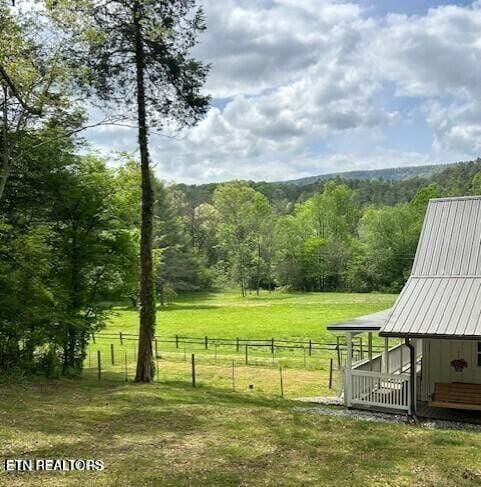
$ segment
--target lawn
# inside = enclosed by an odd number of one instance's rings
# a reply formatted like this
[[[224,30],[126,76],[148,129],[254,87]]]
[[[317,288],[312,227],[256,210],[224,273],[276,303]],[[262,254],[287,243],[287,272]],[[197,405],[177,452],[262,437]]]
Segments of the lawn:
[[[157,334],[172,336],[177,335],[207,336],[226,338],[235,338],[268,339],[272,337],[279,339],[306,339],[320,340],[327,339],[330,335],[326,330],[326,325],[391,307],[396,296],[385,294],[313,293],[272,293],[264,292],[259,296],[252,294],[245,298],[234,292],[214,292],[185,295],[181,296],[173,303],[158,311],[157,316]],[[138,310],[117,308],[108,326],[106,331],[138,333]]]
[[[284,486],[457,486],[479,485],[481,481],[481,437],[479,433],[448,430],[428,430],[406,425],[374,423],[312,414],[292,401],[228,392],[208,387],[193,388],[177,382],[144,385],[124,384],[107,380],[100,382],[90,379],[77,380],[43,381],[1,386],[0,409],[0,458],[66,458],[101,459],[106,463],[104,472],[0,474],[0,484],[8,486],[75,486],[79,485],[112,486],[257,486],[261,485]]]
[[[313,414],[308,404],[291,400],[303,396],[337,394],[339,383],[336,379],[333,389],[328,389],[328,362],[324,355],[308,357],[305,367],[297,350],[296,364],[277,353],[261,366],[257,362],[262,352],[246,366],[238,356],[233,384],[230,352],[214,358],[211,345],[203,355],[197,350],[197,388],[192,387],[190,353],[166,353],[162,342],[158,361],[160,376],[152,385],[137,385],[131,382],[135,367],[135,341],[97,338],[97,343],[91,344],[84,377],[77,380],[34,381],[0,385],[0,458],[62,458],[103,459],[106,467],[104,472],[82,473],[0,474],[0,485],[15,486],[84,485],[107,486],[251,486],[265,485],[286,486],[390,486],[464,486],[481,484],[481,435],[475,432],[448,430],[431,430],[400,424],[385,424]],[[369,313],[391,306],[395,296],[375,294],[264,294],[243,299],[231,292],[183,296],[158,314],[159,332],[164,335],[184,334],[197,336],[292,339],[332,339],[325,329],[326,324]],[[111,319],[108,332],[137,332],[137,314],[133,310],[117,309]],[[99,350],[102,355],[102,379],[98,380],[95,360]],[[115,342],[115,366],[110,363],[110,342]],[[283,365],[283,400],[280,387],[279,365]]]

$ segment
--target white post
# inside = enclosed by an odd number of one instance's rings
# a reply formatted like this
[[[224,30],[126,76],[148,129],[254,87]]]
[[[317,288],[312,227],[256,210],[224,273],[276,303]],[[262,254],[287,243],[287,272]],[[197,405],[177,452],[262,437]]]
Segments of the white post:
[[[386,336],[384,346],[384,372],[387,374],[389,374],[389,340]]]
[[[400,339],[399,351],[400,353],[400,373],[403,373],[403,349],[404,345],[402,339]]]
[[[370,365],[370,369],[368,370],[372,371],[372,360],[373,356],[372,341],[372,332],[368,332],[368,357]]]
[[[351,374],[352,368],[352,334],[349,332],[346,333],[347,350],[347,354],[345,374],[345,379],[344,396],[345,404],[347,407],[351,406],[351,394],[352,386],[351,382],[352,378]]]

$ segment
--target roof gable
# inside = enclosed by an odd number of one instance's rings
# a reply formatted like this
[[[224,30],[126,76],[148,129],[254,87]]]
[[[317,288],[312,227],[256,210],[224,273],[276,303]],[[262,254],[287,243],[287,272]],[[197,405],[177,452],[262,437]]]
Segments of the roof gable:
[[[481,276],[481,197],[464,197],[462,198],[438,199],[429,202],[411,276]]]
[[[463,197],[431,200],[428,206],[411,276],[396,302],[381,332],[384,336],[430,336],[468,338],[481,337],[481,197]]]

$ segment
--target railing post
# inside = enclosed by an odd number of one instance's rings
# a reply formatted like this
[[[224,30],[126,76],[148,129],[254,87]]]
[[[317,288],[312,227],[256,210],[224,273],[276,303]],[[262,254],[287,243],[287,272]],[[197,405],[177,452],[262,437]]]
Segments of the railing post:
[[[386,337],[384,343],[384,355],[385,359],[384,366],[384,372],[387,374],[389,374],[389,338]]]
[[[352,403],[352,342],[352,334],[349,332],[346,333],[347,347],[347,359],[345,373],[344,391],[345,397],[345,406],[350,407]]]
[[[368,332],[368,357],[370,364],[370,369],[372,372],[372,361],[373,357],[372,338],[372,332]]]
[[[337,345],[336,343],[337,356],[338,364],[338,369],[342,368],[341,367],[341,358],[340,343],[340,339],[338,335],[336,338]]]

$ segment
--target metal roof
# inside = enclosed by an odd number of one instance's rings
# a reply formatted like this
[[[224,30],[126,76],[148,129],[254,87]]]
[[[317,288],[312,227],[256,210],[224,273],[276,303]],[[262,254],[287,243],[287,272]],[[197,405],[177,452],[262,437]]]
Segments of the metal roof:
[[[383,336],[421,336],[471,338],[481,337],[481,197],[432,199],[428,206],[411,276],[399,297],[381,332]]]
[[[376,313],[355,318],[340,323],[328,325],[327,329],[334,332],[347,331],[356,331],[360,332],[365,331],[379,331],[384,324],[391,310],[390,308]]]

